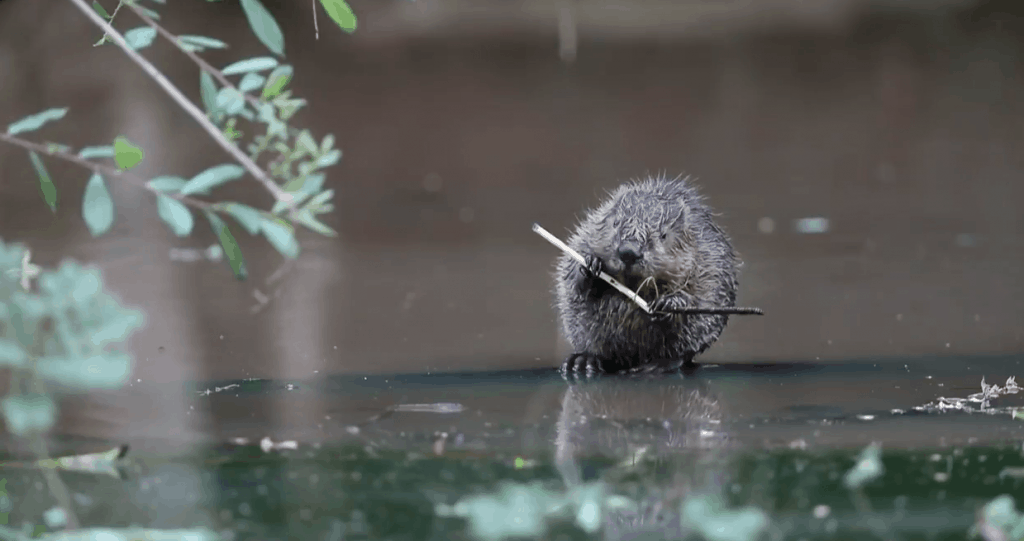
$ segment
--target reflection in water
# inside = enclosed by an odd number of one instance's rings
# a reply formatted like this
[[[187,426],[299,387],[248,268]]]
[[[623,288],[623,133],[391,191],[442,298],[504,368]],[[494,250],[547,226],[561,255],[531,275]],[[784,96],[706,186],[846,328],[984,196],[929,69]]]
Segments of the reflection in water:
[[[726,411],[707,379],[680,375],[663,377],[608,378],[572,384],[564,392],[561,411],[556,424],[554,445],[555,465],[567,486],[571,488],[589,480],[584,464],[587,459],[602,457],[615,459],[619,465],[605,473],[607,479],[617,485],[634,474],[639,463],[673,458],[672,474],[660,486],[641,482],[633,496],[638,503],[637,507],[628,506],[614,510],[607,515],[604,526],[608,539],[634,538],[638,535],[669,539],[683,538],[678,512],[683,498],[694,493],[718,493],[722,484],[721,471],[715,467],[723,457],[722,450],[730,447],[729,433],[722,427]]]

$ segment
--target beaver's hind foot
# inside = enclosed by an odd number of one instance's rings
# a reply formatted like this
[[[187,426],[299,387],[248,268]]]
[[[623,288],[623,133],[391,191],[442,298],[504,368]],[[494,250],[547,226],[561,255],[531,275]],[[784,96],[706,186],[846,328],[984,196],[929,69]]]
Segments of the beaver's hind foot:
[[[573,353],[566,358],[561,367],[561,373],[563,377],[567,379],[582,376],[586,376],[590,377],[606,373],[606,369],[608,361],[597,355],[589,353]]]

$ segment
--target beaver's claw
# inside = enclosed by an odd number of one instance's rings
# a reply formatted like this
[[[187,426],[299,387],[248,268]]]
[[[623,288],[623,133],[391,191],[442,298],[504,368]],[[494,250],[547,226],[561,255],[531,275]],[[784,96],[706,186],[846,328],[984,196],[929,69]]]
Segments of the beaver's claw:
[[[592,278],[596,278],[603,270],[603,262],[600,258],[593,254],[588,253],[588,254],[583,255],[586,265],[580,267],[580,271],[587,277]]]
[[[573,353],[563,363],[560,370],[562,376],[566,379],[574,379],[581,376],[591,377],[604,373],[603,363],[603,359],[596,355],[588,353]]]

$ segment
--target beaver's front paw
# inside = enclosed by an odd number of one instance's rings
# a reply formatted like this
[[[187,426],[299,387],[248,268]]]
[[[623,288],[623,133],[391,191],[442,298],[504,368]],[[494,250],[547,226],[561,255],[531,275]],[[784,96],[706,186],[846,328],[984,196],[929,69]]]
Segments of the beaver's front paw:
[[[583,256],[587,265],[581,265],[577,263],[569,267],[565,278],[574,284],[577,294],[586,296],[592,293],[597,286],[598,276],[604,269],[604,263],[598,256],[587,252]]]
[[[660,297],[650,304],[652,320],[659,323],[663,323],[669,321],[673,316],[680,315],[685,315],[676,311],[697,306],[695,299],[690,295],[682,292],[664,295]]]
[[[580,267],[580,271],[588,278],[597,278],[603,270],[604,265],[602,259],[591,253],[587,253],[583,255],[586,265]]]

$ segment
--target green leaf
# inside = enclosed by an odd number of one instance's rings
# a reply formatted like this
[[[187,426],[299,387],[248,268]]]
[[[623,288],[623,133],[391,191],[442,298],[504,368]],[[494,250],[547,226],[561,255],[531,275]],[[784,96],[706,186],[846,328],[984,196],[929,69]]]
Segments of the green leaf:
[[[884,466],[881,459],[881,445],[876,442],[873,442],[862,450],[858,457],[855,465],[844,475],[843,482],[846,487],[851,490],[858,489],[864,485],[880,477],[884,474]]]
[[[291,203],[295,206],[299,205],[309,197],[319,192],[325,180],[325,175],[322,173],[314,173],[307,176],[295,178],[284,185],[283,188],[286,192],[293,195],[294,199],[292,202],[276,201],[271,211],[272,214],[279,214]]]
[[[200,192],[205,192],[226,182],[240,178],[246,172],[243,168],[236,164],[222,164],[208,169],[195,176],[178,191],[182,195],[189,195]]]
[[[334,194],[334,189],[321,192],[307,202],[305,206],[310,209],[314,209],[319,207],[328,201],[332,198]]]
[[[308,176],[305,180],[301,188],[302,192],[308,195],[312,195],[320,192],[325,180],[325,175],[322,173],[315,173]]]
[[[142,26],[129,30],[124,33],[124,38],[130,48],[137,50],[150,46],[153,42],[157,34],[157,30],[149,26]]]
[[[227,44],[223,41],[208,37],[196,35],[179,35],[178,39],[181,45],[193,47],[196,50],[201,51],[208,48],[215,49],[223,49],[227,48]]]
[[[10,135],[37,130],[42,126],[48,122],[58,120],[65,116],[70,108],[53,108],[40,112],[21,119],[11,124],[7,128],[7,133]]]
[[[218,111],[221,111],[228,115],[233,115],[238,113],[244,109],[245,103],[244,97],[237,89],[230,87],[224,87],[217,93],[216,100],[216,107]]]
[[[84,159],[99,158],[112,158],[116,155],[113,147],[109,145],[103,145],[101,146],[95,146],[83,147],[78,153],[79,157]]]
[[[228,121],[226,125],[223,130],[224,136],[230,141],[234,141],[242,137],[242,132],[236,128],[236,118],[232,117]],[[244,113],[250,112],[243,109],[241,112]]]
[[[201,71],[200,76],[200,85],[201,97],[208,116],[212,117],[216,115],[217,111],[216,99],[218,92],[216,85],[212,76],[207,71]]]
[[[24,365],[24,363],[28,358],[27,354],[18,342],[0,337],[0,366],[8,366],[19,367]]]
[[[109,14],[104,8],[103,6],[99,4],[96,0],[93,0],[92,6],[95,12],[105,19],[109,20],[112,18]]]
[[[162,176],[151,179],[146,185],[152,189],[164,192],[176,192],[182,188],[186,184],[186,180],[180,177],[172,176]]]
[[[291,201],[277,200],[271,210],[271,214],[279,214],[291,205],[293,209],[297,207],[311,195],[307,193],[302,189],[292,190],[288,190],[289,186],[293,182],[289,182],[285,187],[286,191],[291,194],[293,198]]]
[[[226,67],[222,71],[222,75],[235,75],[245,73],[262,71],[274,68],[278,66],[278,61],[272,57],[257,57],[235,62]]]
[[[349,33],[355,32],[357,25],[356,17],[351,8],[345,0],[320,0],[325,10],[334,22],[343,30]]]
[[[56,407],[52,399],[47,396],[39,394],[28,394],[5,397],[0,405],[9,432],[17,436],[21,436],[33,432],[45,432],[53,426],[56,420]]]
[[[142,161],[144,154],[142,149],[132,144],[128,139],[123,136],[118,136],[114,141],[115,161],[118,167],[123,170],[131,169],[137,165]]]
[[[333,237],[337,235],[336,231],[319,221],[310,209],[302,209],[294,214],[295,220],[312,230],[326,236]]]
[[[287,225],[272,219],[264,218],[261,224],[261,228],[264,235],[271,244],[286,258],[293,259],[297,257],[299,252],[299,245],[295,238],[293,229]]]
[[[280,95],[284,88],[291,80],[293,72],[293,68],[289,65],[280,65],[272,71],[263,90],[262,95],[262,99],[270,99]]]
[[[238,203],[231,202],[223,205],[224,210],[234,217],[238,223],[252,235],[259,233],[261,228],[261,224],[263,219],[262,214],[257,210],[249,206]]]
[[[266,79],[257,73],[250,72],[243,77],[238,86],[238,90],[243,93],[250,92],[259,88],[263,85]]]
[[[40,187],[42,193],[45,201],[52,211],[56,212],[58,197],[57,190],[41,158],[34,151],[29,151],[30,159],[39,179]]]
[[[127,380],[130,374],[131,358],[128,354],[121,352],[105,352],[88,358],[45,357],[39,360],[36,366],[36,370],[39,375],[50,383],[68,388],[85,390],[100,389],[115,389],[121,387]]]
[[[247,277],[247,270],[245,261],[240,248],[225,222],[218,216],[212,212],[204,211],[213,230],[218,237],[221,246],[227,256],[228,263],[235,277],[239,280],[245,280]]]
[[[90,232],[94,237],[98,237],[109,230],[114,221],[114,204],[101,175],[97,173],[93,173],[86,187],[83,199],[83,217]]]
[[[144,322],[144,315],[140,312],[133,310],[121,310],[120,313],[110,316],[97,328],[90,333],[89,341],[93,346],[102,347],[111,343],[120,343],[126,341],[134,330],[142,326]]]
[[[316,164],[318,168],[322,168],[334,165],[340,160],[341,156],[341,151],[337,149],[332,149],[334,150],[329,151],[321,156],[316,160]]]
[[[302,130],[296,138],[296,148],[304,151],[309,154],[314,155],[318,152],[318,147],[309,130]]]
[[[737,509],[726,509],[722,497],[715,495],[693,496],[686,498],[680,507],[681,522],[685,530],[699,532],[701,538],[711,541],[736,541],[760,539],[770,524],[769,516],[762,510],[752,505]]]
[[[335,138],[333,134],[327,134],[324,138],[321,144],[320,151],[321,153],[325,153],[332,149],[333,145],[335,141]]]
[[[166,223],[173,233],[179,237],[184,237],[190,234],[194,224],[193,216],[188,208],[181,202],[164,195],[158,195],[157,199],[158,213],[161,219]]]
[[[258,117],[260,121],[267,124],[267,135],[270,137],[277,136],[283,139],[287,137],[287,125],[275,116],[275,110],[273,105],[269,103],[263,103],[258,112]]]
[[[270,13],[259,0],[241,0],[241,3],[251,28],[259,40],[269,49],[276,54],[280,56],[284,55],[284,39],[283,34],[277,22]]]

